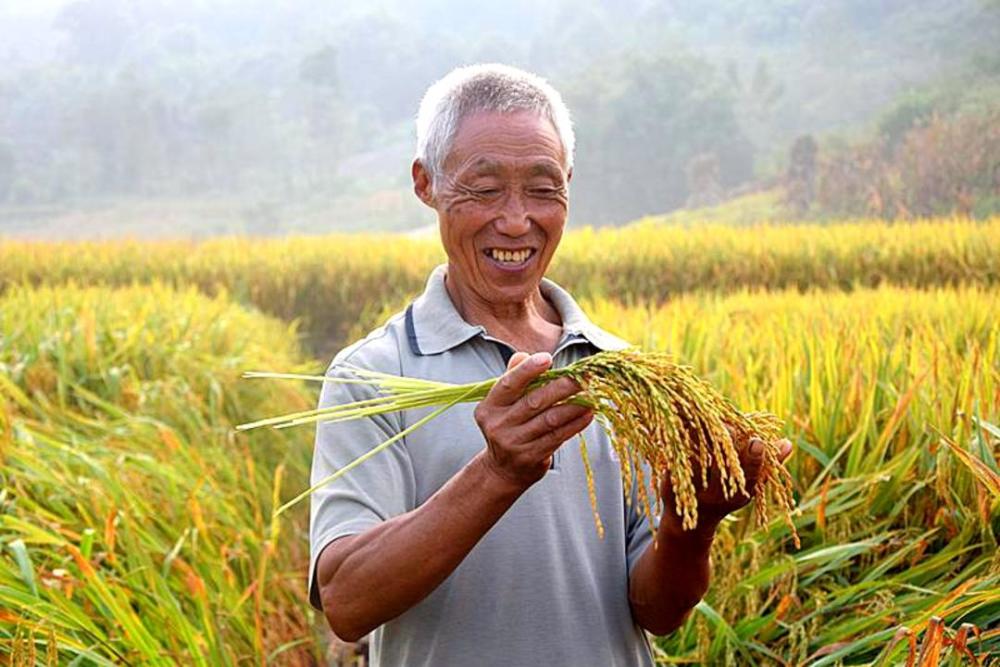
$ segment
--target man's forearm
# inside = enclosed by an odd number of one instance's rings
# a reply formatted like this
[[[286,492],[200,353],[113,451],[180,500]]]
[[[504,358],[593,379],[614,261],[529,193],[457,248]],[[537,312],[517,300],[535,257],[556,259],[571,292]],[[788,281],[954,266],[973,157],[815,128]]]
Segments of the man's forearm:
[[[631,572],[629,584],[629,599],[633,617],[639,625],[657,636],[667,634],[682,625],[688,613],[701,599],[708,588],[710,576],[709,552],[715,532],[715,524],[699,527],[691,531],[683,531],[664,516],[658,531],[656,548],[651,544],[642,555]]]
[[[423,599],[448,577],[478,542],[524,491],[491,470],[485,456],[480,453],[430,498],[414,510],[393,518],[362,533],[337,540],[322,551],[317,568],[317,578],[325,614],[332,629],[342,640],[355,641],[385,622],[399,615]]]

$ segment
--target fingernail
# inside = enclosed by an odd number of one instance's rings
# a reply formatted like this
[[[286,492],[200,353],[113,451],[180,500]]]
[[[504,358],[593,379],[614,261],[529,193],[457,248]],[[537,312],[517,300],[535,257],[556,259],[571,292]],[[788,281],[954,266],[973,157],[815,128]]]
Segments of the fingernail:
[[[545,365],[551,361],[551,355],[546,352],[540,352],[532,354],[531,359],[532,364],[539,366]]]
[[[763,441],[758,438],[752,438],[750,444],[750,453],[755,456],[759,456],[763,453],[764,445]]]

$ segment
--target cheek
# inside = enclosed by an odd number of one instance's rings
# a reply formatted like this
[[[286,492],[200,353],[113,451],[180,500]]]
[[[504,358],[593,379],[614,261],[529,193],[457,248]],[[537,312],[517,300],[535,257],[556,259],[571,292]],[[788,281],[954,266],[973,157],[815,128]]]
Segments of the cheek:
[[[441,222],[441,236],[447,254],[454,259],[470,258],[474,260],[477,254],[476,245],[476,237],[486,225],[476,221],[482,216],[477,216],[475,212],[475,204],[468,202],[457,202],[446,210],[447,215]]]
[[[558,241],[564,230],[567,217],[565,208],[558,205],[552,205],[546,209],[544,213],[539,215],[536,219],[538,223],[550,241]]]
[[[482,205],[476,202],[460,202],[453,206],[448,215],[454,238],[465,243],[472,243],[476,236],[488,228],[493,217]]]

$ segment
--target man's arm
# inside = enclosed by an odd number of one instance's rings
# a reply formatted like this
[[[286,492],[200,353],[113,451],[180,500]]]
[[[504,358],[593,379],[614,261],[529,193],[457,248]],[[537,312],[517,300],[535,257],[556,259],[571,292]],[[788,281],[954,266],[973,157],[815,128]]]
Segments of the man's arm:
[[[693,607],[701,600],[708,588],[710,577],[710,563],[709,554],[715,531],[715,525],[698,526],[695,530],[686,531],[661,519],[656,538],[656,543],[647,547],[632,570],[629,583],[629,600],[634,619],[643,628],[656,635],[665,635],[680,627]]]
[[[440,585],[523,492],[547,473],[553,451],[588,425],[593,415],[583,407],[559,404],[580,390],[576,382],[558,380],[525,394],[528,384],[551,366],[550,354],[528,355],[514,354],[508,371],[476,409],[476,418],[488,445],[422,505],[360,533],[335,540],[322,551],[317,564],[317,579],[324,613],[332,630],[343,640],[354,641],[418,603]]]
[[[664,506],[654,545],[649,545],[632,570],[629,582],[629,599],[634,619],[641,626],[653,634],[664,635],[680,627],[708,589],[710,577],[710,550],[717,526],[726,515],[746,505],[752,497],[747,494],[726,499],[722,490],[719,474],[714,474],[708,488],[697,490],[699,523],[693,530],[683,530],[680,517],[674,512],[674,498],[669,481],[669,475],[665,475],[661,490]],[[763,460],[763,442],[753,438],[748,442],[738,444],[738,449],[747,487],[752,492],[759,476]],[[779,458],[782,462],[791,454],[792,446],[788,440],[781,440]]]
[[[331,628],[344,641],[356,641],[379,625],[409,609],[439,586],[521,494],[523,490],[491,471],[484,452],[478,455],[421,506],[356,535],[347,536],[334,541],[323,550],[317,565],[317,576],[324,612]]]

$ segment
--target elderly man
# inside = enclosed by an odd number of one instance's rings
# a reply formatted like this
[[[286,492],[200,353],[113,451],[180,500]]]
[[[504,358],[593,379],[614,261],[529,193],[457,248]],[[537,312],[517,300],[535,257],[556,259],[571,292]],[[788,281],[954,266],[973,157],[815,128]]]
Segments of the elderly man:
[[[416,196],[436,211],[448,262],[431,273],[425,291],[405,311],[337,355],[327,373],[336,375],[343,363],[400,375],[463,383],[504,376],[479,405],[459,405],[312,496],[310,598],[339,637],[352,642],[371,632],[373,665],[439,666],[562,665],[605,667],[653,664],[645,630],[662,635],[678,627],[706,590],[709,579],[709,550],[718,521],[750,499],[725,499],[717,486],[699,492],[699,527],[685,532],[673,511],[665,511],[655,527],[658,546],[653,550],[651,530],[635,500],[637,489],[624,489],[609,440],[586,409],[564,402],[581,388],[567,378],[527,392],[530,381],[552,366],[562,366],[600,350],[622,349],[627,344],[592,324],[568,293],[543,277],[562,236],[567,217],[574,140],[569,115],[557,92],[535,75],[496,65],[459,68],[428,89],[418,116],[418,148],[412,171]],[[318,427],[312,477],[317,481],[414,422],[423,414],[404,413]],[[583,465],[577,452],[559,447],[583,431],[591,451],[599,510],[607,530],[603,540],[594,531]],[[323,406],[366,398],[355,385],[326,383],[319,403]],[[744,467],[751,485],[760,467],[762,442],[740,443]]]

